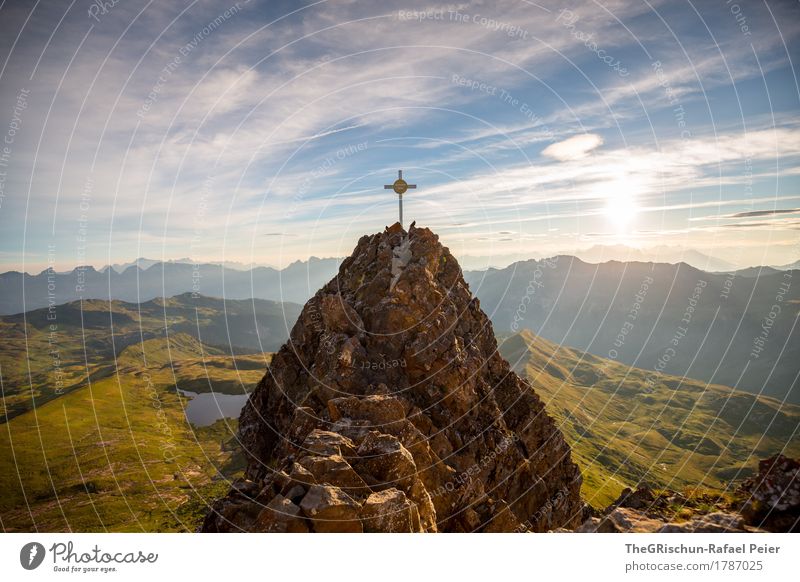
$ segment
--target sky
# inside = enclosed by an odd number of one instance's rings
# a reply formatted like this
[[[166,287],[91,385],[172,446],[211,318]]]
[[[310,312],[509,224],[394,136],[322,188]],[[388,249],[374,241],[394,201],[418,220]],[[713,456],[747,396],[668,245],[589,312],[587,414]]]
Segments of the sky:
[[[397,220],[397,196],[385,189],[401,169],[417,188],[404,196],[405,221],[432,228],[457,257],[540,257],[599,246],[623,245],[654,261],[664,257],[664,249],[699,251],[735,266],[788,264],[800,258],[800,91],[797,75],[800,5],[796,2],[608,0],[604,2],[496,1],[455,3],[334,1],[75,1],[1,2],[0,20],[0,270],[36,271],[125,262],[140,257],[284,265],[308,257],[348,256],[361,236],[379,231]]]

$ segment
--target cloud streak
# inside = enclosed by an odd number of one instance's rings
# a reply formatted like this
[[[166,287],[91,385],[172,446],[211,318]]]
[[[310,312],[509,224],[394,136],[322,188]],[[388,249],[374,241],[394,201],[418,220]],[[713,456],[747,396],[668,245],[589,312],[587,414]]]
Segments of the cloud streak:
[[[548,233],[542,244],[563,248],[589,232],[635,238],[636,232],[701,233],[760,230],[761,226],[716,229],[693,221],[779,216],[787,210],[766,211],[764,205],[784,206],[800,183],[800,136],[796,119],[797,103],[784,96],[793,76],[781,38],[796,49],[800,26],[783,4],[772,7],[781,31],[763,9],[748,11],[757,55],[735,28],[718,26],[718,11],[698,6],[702,21],[675,10],[666,2],[575,3],[576,26],[621,60],[630,74],[622,79],[558,21],[559,3],[464,2],[450,8],[466,18],[422,22],[399,17],[401,11],[430,9],[423,2],[321,3],[281,14],[273,2],[245,2],[207,35],[203,31],[227,8],[209,4],[149,6],[142,0],[120,3],[90,30],[84,10],[69,11],[56,31],[62,13],[36,7],[0,79],[0,102],[10,103],[20,86],[31,88],[30,108],[14,147],[14,171],[9,173],[0,218],[7,267],[19,267],[54,243],[65,267],[76,262],[75,232],[82,215],[89,217],[88,258],[98,263],[121,262],[143,254],[273,262],[271,252],[292,260],[313,254],[342,256],[362,233],[375,231],[394,218],[394,201],[380,187],[401,166],[421,185],[407,203],[421,223],[464,224],[457,235],[467,247],[480,236],[513,243],[487,227],[511,228],[529,239]],[[622,191],[637,205],[636,220],[627,234],[614,231],[604,210],[608,195]],[[0,50],[7,51],[31,8],[5,5],[0,10]],[[89,210],[81,210],[81,195],[89,178],[94,185]],[[159,92],[144,115],[137,115],[155,86]],[[270,246],[283,232],[304,233]],[[782,95],[781,110],[772,110],[772,94]],[[455,76],[478,82],[466,86],[452,82]],[[476,16],[490,17],[496,25],[484,27]],[[510,38],[506,22],[524,32]],[[706,214],[723,206],[729,215]]]
[[[600,135],[594,134],[586,134],[584,135],[574,136],[562,141],[549,145],[542,151],[542,155],[560,161],[570,161],[579,160],[585,158],[589,153],[603,144],[603,139]]]
[[[742,212],[729,215],[728,218],[742,218],[751,217],[772,216],[786,214],[792,214],[800,212],[800,208],[796,208],[794,209],[785,209],[765,210]]]

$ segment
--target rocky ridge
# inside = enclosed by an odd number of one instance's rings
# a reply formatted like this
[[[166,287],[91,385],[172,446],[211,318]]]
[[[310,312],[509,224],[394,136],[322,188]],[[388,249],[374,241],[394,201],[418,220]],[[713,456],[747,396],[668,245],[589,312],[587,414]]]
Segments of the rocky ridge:
[[[381,233],[361,238],[352,255],[341,264],[339,273],[306,304],[285,345],[279,350],[239,418],[239,437],[248,459],[245,478],[235,483],[227,496],[214,503],[202,526],[203,531],[324,532],[485,532],[540,531],[578,527],[586,518],[579,493],[582,480],[565,441],[530,385],[514,373],[498,352],[492,325],[465,283],[458,263],[430,230],[412,225],[407,232],[397,223]]]
[[[800,461],[778,454],[759,462],[757,473],[741,483],[736,491],[729,495],[711,492],[689,496],[670,490],[655,491],[645,485],[634,490],[626,488],[616,501],[602,511],[590,516],[574,531],[582,533],[724,533],[769,532],[796,532],[800,523]],[[681,514],[688,514],[687,519],[677,520],[676,510]]]

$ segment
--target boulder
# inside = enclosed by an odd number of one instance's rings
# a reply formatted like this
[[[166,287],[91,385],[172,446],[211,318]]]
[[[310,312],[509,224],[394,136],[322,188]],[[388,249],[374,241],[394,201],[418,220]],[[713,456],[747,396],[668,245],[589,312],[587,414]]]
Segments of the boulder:
[[[637,533],[656,532],[663,526],[663,522],[659,520],[650,518],[643,513],[637,510],[626,508],[615,508],[602,520],[608,523],[601,523],[598,528],[598,532],[607,529],[614,531],[628,533]]]
[[[368,494],[367,483],[356,473],[348,462],[341,455],[325,456],[312,455],[303,457],[296,463],[313,475],[315,483],[333,485],[345,491],[351,495]]]
[[[744,482],[737,493],[744,499],[742,510],[743,517],[749,525],[776,532],[795,532],[800,530],[800,460],[790,458],[780,454],[759,462],[758,473]]]
[[[356,447],[352,440],[336,432],[320,430],[312,430],[303,442],[301,448],[305,453],[327,456],[339,455],[348,458],[356,457]]]
[[[714,512],[709,514],[696,517],[686,522],[680,523],[669,523],[661,527],[658,531],[662,533],[743,533],[749,531],[745,526],[744,520],[741,515],[733,513],[719,512]]]
[[[358,533],[364,530],[359,516],[361,505],[338,487],[330,485],[314,485],[303,498],[300,504],[301,509],[312,525],[313,531],[323,533]]]
[[[392,488],[370,494],[362,509],[362,519],[365,532],[409,533],[421,532],[422,530],[416,504],[409,500],[403,492],[394,488]]]
[[[328,401],[327,406],[331,420],[335,422],[344,417],[356,420],[364,420],[369,421],[371,427],[384,432],[386,424],[390,426],[405,419],[405,405],[397,398],[384,395],[370,395],[362,398],[352,397],[335,398]]]
[[[358,448],[359,459],[357,463],[359,469],[366,477],[373,490],[379,490],[395,486],[405,490],[409,489],[417,476],[417,469],[412,455],[394,436],[377,432],[371,430]]]
[[[261,532],[280,533],[307,533],[309,530],[301,513],[301,509],[290,500],[280,495],[276,495],[268,505],[261,511],[256,519],[253,527],[253,531]]]
[[[624,489],[616,500],[612,504],[612,506],[623,507],[632,509],[645,510],[654,506],[657,502],[657,498],[649,487],[645,485],[633,490],[629,488]]]

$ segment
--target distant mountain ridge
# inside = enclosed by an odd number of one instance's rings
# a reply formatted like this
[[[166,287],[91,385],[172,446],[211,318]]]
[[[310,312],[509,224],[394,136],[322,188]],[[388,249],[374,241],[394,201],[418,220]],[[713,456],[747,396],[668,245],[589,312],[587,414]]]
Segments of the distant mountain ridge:
[[[759,267],[727,273],[708,273],[683,263],[674,264],[612,261],[593,265],[571,256],[562,255],[554,259],[520,261],[505,268],[465,272],[465,277],[500,334],[529,329],[547,339],[639,367],[719,383],[800,403],[796,385],[800,347],[793,321],[798,309],[798,285],[790,286],[792,272]],[[209,264],[157,263],[144,271],[133,265],[120,274],[109,268],[104,274],[90,267],[65,274],[24,275],[16,272],[0,274],[0,315],[34,310],[75,300],[80,297],[140,302],[187,293],[221,297],[231,300],[252,298],[302,304],[336,273],[339,259],[313,259],[307,262],[295,262],[281,271],[263,266],[245,272]],[[762,329],[778,299],[783,307],[777,321]],[[688,303],[698,279],[706,282],[693,306]],[[650,276],[652,281],[638,302],[637,293]],[[681,323],[689,307],[693,310],[689,327]]]
[[[660,373],[689,377],[800,404],[800,394],[796,389],[800,364],[800,331],[796,326],[800,300],[800,285],[790,283],[797,271],[766,271],[761,276],[708,273],[687,265],[613,261],[592,265],[569,255],[544,260],[519,262],[504,269],[465,273],[465,278],[491,319],[499,336],[527,329],[548,340],[651,371],[652,375]]]
[[[129,263],[108,265],[99,270],[91,266],[77,267],[71,271],[50,273],[46,270],[34,275],[13,271],[0,274],[0,315],[13,314],[80,299],[106,299],[139,302],[191,292],[208,296],[242,299],[253,298],[277,301],[287,301],[302,304],[335,274],[342,259],[312,257],[306,261],[295,261],[283,269],[260,266],[248,269],[244,264],[194,263],[189,259],[180,259],[164,262],[142,258]],[[464,273],[502,270],[490,265],[489,257],[467,257]],[[792,265],[781,267],[751,267],[735,271],[725,271],[743,277],[754,277],[777,273]],[[626,247],[596,247],[586,252],[597,254],[605,249],[637,251]],[[705,255],[694,251],[693,260],[684,260],[696,268]],[[540,258],[512,262],[507,269]],[[595,263],[580,252],[583,262]],[[719,261],[706,257],[719,268]],[[506,255],[503,262],[511,260],[512,255]],[[717,272],[714,268],[706,271]]]
[[[132,264],[120,273],[111,267],[99,272],[93,266],[79,267],[68,273],[51,273],[47,271],[34,275],[13,271],[0,274],[0,315],[14,314],[81,299],[99,299],[143,302],[160,297],[170,297],[186,293],[232,299],[247,299],[251,298],[302,303],[336,273],[340,260],[335,258],[319,259],[313,256],[308,262],[296,261],[280,271],[270,267],[258,267],[244,271],[208,263],[199,264],[172,262],[151,264],[146,269]]]
[[[235,261],[204,261],[194,260],[189,257],[165,260],[141,257],[129,262],[111,264],[98,269],[101,272],[105,272],[108,268],[112,269],[118,273],[122,273],[130,267],[138,267],[142,270],[146,270],[152,266],[162,263],[201,264],[206,264],[222,266],[231,269],[241,271],[246,271],[257,267],[276,268],[272,265],[255,263],[246,263]],[[317,257],[312,257],[308,260],[318,260]]]
[[[611,261],[630,262],[644,262],[677,264],[682,262],[704,271],[713,272],[726,272],[735,271],[736,267],[732,263],[693,249],[663,245],[642,249],[621,245],[596,245],[587,249],[561,253],[558,254],[574,256],[588,263],[602,263]]]

